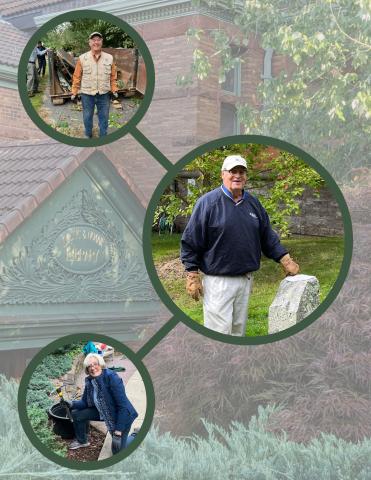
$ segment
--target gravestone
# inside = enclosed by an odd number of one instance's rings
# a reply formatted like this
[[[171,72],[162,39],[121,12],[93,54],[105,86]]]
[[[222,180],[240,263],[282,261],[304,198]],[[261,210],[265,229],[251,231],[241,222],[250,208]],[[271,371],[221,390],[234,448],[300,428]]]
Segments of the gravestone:
[[[286,329],[296,324],[306,317],[319,306],[319,284],[318,279],[314,276],[300,274],[293,276],[288,276],[281,282],[275,298],[269,308],[269,314],[268,318],[269,322],[269,334],[278,332]]]

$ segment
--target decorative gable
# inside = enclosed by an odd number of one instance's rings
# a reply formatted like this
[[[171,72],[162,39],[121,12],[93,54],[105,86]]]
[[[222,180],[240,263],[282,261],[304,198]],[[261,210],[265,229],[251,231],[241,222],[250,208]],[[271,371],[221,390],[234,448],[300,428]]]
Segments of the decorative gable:
[[[141,241],[144,210],[110,162],[100,152],[94,152],[90,158],[53,192],[33,214],[14,231],[1,246],[0,257],[0,328],[3,332],[2,339],[6,341],[17,331],[17,338],[23,337],[22,330],[27,322],[26,342],[28,347],[30,337],[37,339],[45,335],[52,340],[60,334],[61,320],[70,327],[63,330],[64,334],[85,331],[97,331],[107,334],[118,334],[123,338],[132,337],[132,325],[135,330],[154,319],[160,303],[152,287],[144,264]],[[28,329],[33,325],[37,327],[38,333]],[[47,319],[44,332],[42,318]]]

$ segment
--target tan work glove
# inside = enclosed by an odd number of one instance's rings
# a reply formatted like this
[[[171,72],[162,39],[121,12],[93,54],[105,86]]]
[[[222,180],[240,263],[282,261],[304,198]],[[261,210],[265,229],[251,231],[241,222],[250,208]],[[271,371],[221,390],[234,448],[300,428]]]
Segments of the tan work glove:
[[[280,262],[285,272],[286,276],[289,275],[293,276],[299,273],[299,265],[293,260],[289,254],[285,254],[280,260]]]
[[[200,275],[198,271],[190,271],[192,272],[187,272],[186,283],[186,290],[189,295],[195,300],[198,301],[201,295],[202,297],[203,293],[203,290]]]

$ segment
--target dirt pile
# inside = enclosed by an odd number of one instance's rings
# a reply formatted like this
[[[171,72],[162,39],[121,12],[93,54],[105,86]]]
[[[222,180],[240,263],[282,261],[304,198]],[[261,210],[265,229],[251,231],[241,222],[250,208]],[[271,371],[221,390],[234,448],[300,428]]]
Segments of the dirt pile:
[[[185,277],[185,272],[184,267],[179,258],[177,258],[172,260],[164,262],[158,263],[155,266],[157,272],[160,279],[167,279],[170,277],[178,278]]]

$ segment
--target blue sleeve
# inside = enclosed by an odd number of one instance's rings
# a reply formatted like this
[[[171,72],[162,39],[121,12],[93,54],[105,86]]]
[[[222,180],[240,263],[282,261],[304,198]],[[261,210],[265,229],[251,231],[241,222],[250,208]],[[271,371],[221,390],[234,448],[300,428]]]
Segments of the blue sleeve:
[[[75,409],[80,410],[88,408],[87,399],[87,390],[85,386],[82,398],[79,400],[74,400],[72,403],[72,409]]]
[[[123,431],[127,426],[127,425],[130,420],[130,413],[128,407],[128,400],[126,396],[124,384],[121,378],[116,374],[109,377],[110,387],[113,399],[116,407],[116,411],[117,415],[116,420],[115,430]]]
[[[187,271],[196,270],[200,268],[202,258],[207,246],[207,235],[206,231],[207,217],[206,209],[203,201],[198,200],[194,208],[191,216],[181,238],[181,260]]]
[[[266,211],[259,201],[260,210],[262,219],[261,226],[261,245],[262,251],[265,256],[278,262],[284,255],[288,253],[287,249],[280,243],[280,240],[277,234],[272,228],[270,222],[269,217]]]

